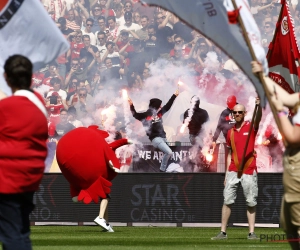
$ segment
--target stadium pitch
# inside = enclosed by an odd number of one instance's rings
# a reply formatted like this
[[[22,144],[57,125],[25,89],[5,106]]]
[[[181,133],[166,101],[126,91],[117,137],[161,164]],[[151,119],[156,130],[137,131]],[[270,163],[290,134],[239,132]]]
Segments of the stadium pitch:
[[[228,228],[228,240],[214,241],[210,239],[219,232],[220,228],[197,228],[175,227],[114,227],[115,233],[101,232],[100,226],[32,226],[31,229],[32,232],[31,237],[34,250],[57,250],[61,249],[68,250],[78,250],[111,249],[115,250],[122,249],[126,250],[139,249],[147,250],[158,249],[172,250],[177,249],[248,249],[252,248],[265,249],[290,249],[285,237],[284,232],[279,228],[256,228],[256,233],[260,240],[247,240],[248,229],[240,227]]]

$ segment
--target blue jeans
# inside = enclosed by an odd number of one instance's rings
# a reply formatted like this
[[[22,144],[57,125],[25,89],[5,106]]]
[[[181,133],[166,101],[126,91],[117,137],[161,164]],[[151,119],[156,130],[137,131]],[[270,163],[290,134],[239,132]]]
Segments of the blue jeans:
[[[32,248],[30,238],[30,226],[29,215],[34,208],[33,202],[33,198],[34,192],[26,192],[28,193],[12,194],[0,194],[0,241],[3,245],[3,250],[31,250]]]
[[[159,137],[155,137],[151,142],[154,147],[157,148],[164,153],[164,155],[161,163],[160,170],[162,171],[166,171],[168,165],[167,164],[169,159],[172,155],[172,151],[168,145],[167,142],[166,138]]]

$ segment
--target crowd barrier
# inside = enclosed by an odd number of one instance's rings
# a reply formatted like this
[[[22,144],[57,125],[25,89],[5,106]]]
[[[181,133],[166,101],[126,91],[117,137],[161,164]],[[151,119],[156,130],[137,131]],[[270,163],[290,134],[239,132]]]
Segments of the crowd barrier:
[[[224,173],[149,173],[145,174],[139,173],[120,173],[113,181],[111,196],[111,200],[109,204],[109,222],[133,223],[221,223],[221,210],[223,202],[223,191]],[[73,203],[70,196],[69,185],[62,174],[45,174],[40,187],[39,191],[35,193],[34,200],[36,207],[29,217],[33,225],[36,222],[92,222],[99,212],[99,204],[92,203],[87,205],[79,203]],[[281,173],[258,173],[258,180],[259,192],[258,199],[256,223],[273,224],[279,224],[281,198],[283,190]],[[241,186],[238,191],[238,197],[232,210],[232,214],[229,223],[247,223],[246,208],[247,210]]]

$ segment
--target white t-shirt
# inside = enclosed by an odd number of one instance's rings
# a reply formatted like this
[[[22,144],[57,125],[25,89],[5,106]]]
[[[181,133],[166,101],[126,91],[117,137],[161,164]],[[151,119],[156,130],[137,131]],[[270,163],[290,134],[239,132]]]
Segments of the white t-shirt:
[[[92,45],[96,45],[96,36],[93,32],[87,33],[84,28],[82,31],[82,35],[89,35],[90,39],[90,44]]]
[[[135,23],[133,23],[129,26],[123,25],[119,27],[119,29],[120,31],[125,30],[130,30],[135,32],[143,27],[141,27],[141,26]],[[131,33],[130,35],[129,33],[129,37],[132,37]]]
[[[119,18],[116,17],[116,25],[119,26],[124,26],[125,25],[125,21],[124,16],[122,16]]]
[[[105,43],[103,46],[98,45],[97,47],[99,52],[100,52],[100,56],[102,59],[107,50]]]

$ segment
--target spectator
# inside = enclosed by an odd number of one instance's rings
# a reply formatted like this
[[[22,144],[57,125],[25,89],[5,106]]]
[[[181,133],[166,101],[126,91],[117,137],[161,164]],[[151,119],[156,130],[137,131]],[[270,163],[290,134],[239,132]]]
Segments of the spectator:
[[[266,49],[264,50],[268,51],[269,44],[272,42],[273,38],[273,31],[274,29],[272,24],[270,23],[272,22],[264,22],[264,32],[262,34],[262,46]]]
[[[159,55],[159,46],[160,44],[156,34],[156,30],[154,25],[149,25],[147,29],[148,37],[149,38],[144,41],[144,50],[147,54],[148,53],[149,58],[151,61],[155,61],[158,59]]]
[[[68,115],[67,110],[63,109],[60,112],[60,121],[56,126],[56,134],[55,138],[59,140],[61,137],[70,131],[76,128],[75,127],[75,126],[68,122]]]
[[[50,80],[50,84],[53,89],[54,90],[49,91],[47,95],[47,97],[51,97],[54,92],[57,92],[60,97],[61,97],[61,101],[65,109],[68,109],[68,107],[66,103],[67,94],[66,91],[61,89],[61,84],[62,82],[60,78],[56,77],[55,77]]]
[[[100,31],[100,32],[97,33],[97,47],[100,54],[100,56],[103,62],[103,58],[107,50],[106,45],[107,37],[105,32]]]
[[[68,12],[66,23],[66,27],[71,29],[75,31],[75,30],[79,30],[80,29],[80,25],[79,16],[77,11],[73,9],[70,9]]]
[[[187,46],[184,44],[184,42],[183,38],[178,35],[175,35],[174,37],[175,45],[177,49],[180,48],[181,48],[182,51],[182,55],[184,58],[188,58],[191,51],[191,49]],[[173,57],[175,54],[175,52],[173,48],[170,52],[170,56]]]
[[[132,14],[133,10],[133,7],[131,2],[130,1],[126,1],[124,5],[124,11],[127,12],[131,12]]]
[[[159,12],[157,15],[156,21],[155,26],[156,24],[156,33],[157,37],[160,42],[159,48],[160,47],[159,53],[162,54],[170,53],[169,45],[167,37],[171,34],[173,35],[173,31],[171,27],[169,26],[167,26],[170,14],[168,12],[168,17],[164,16],[163,13]]]
[[[139,12],[137,11],[136,10],[133,14],[133,23],[135,23],[139,25],[141,25],[141,17]]]
[[[95,35],[91,30],[94,24],[94,20],[92,18],[88,18],[87,20],[86,18],[86,23],[85,28],[86,29],[82,30],[82,34],[84,35],[88,35],[90,38],[90,44],[92,45],[96,45],[96,37]]]
[[[115,47],[116,47],[114,43],[112,42],[107,42],[106,45],[107,50],[105,54],[102,59],[103,62],[104,60],[105,62],[106,58],[110,58],[112,63],[112,66],[115,67],[120,67],[121,65],[121,60],[119,52],[116,51]]]
[[[107,36],[108,32],[108,29],[106,27],[106,18],[104,16],[100,16],[98,19],[98,31],[96,33],[96,37],[99,31],[100,33],[101,31],[106,33]]]
[[[150,69],[148,68],[144,68],[142,76],[143,81],[145,81],[150,77],[151,77]]]
[[[81,120],[90,116],[91,116],[93,109],[94,111],[94,107],[93,98],[89,95],[87,94],[87,90],[84,88],[80,88],[78,92],[79,100],[74,106],[76,108],[76,112],[79,120]]]
[[[92,32],[95,33],[99,31],[100,30],[101,30],[100,26],[99,25],[98,19],[99,19],[102,13],[101,12],[101,8],[99,4],[95,4],[92,8],[92,14],[91,18],[94,20],[94,24],[92,28]],[[104,31],[103,29],[102,31]]]
[[[137,30],[141,29],[141,26],[137,24],[132,22],[132,13],[130,12],[125,12],[124,17],[125,21],[125,25],[121,26],[120,27],[120,31],[124,30],[136,32]],[[132,34],[131,32],[131,36],[133,36]]]
[[[68,91],[66,100],[68,107],[72,106],[73,104],[73,102],[77,102],[78,100],[78,95],[74,95],[76,96],[73,95],[77,93],[77,91],[79,84],[79,80],[75,77],[73,77],[70,82],[69,86],[68,87]]]
[[[73,39],[70,45],[70,49],[67,54],[67,58],[73,59],[75,58],[79,58],[80,54],[80,50],[84,47],[84,45],[82,41],[82,32],[81,30],[77,30],[75,34],[75,39]]]
[[[60,109],[61,111],[64,107],[63,103],[62,105],[62,100],[58,93],[59,92],[52,92],[51,96],[48,96],[46,99],[46,108],[48,112],[49,117],[49,121],[54,127],[59,123],[60,119]]]
[[[83,35],[83,37],[84,49],[83,47],[80,51],[80,57],[81,59],[85,57],[85,55],[87,59],[86,62],[82,62],[80,63],[85,63],[85,65],[82,65],[84,68],[90,65],[93,60],[98,58],[100,55],[100,53],[98,57],[97,51],[98,53],[98,48],[95,46],[91,44],[89,35]],[[97,61],[100,62],[100,60]]]
[[[131,44],[132,44],[134,48],[134,52],[126,52],[126,49],[129,45],[129,43],[120,50],[120,54],[126,57],[130,60],[130,64],[128,68],[127,78],[128,80],[128,84],[131,84],[132,82],[131,78],[133,73],[136,75],[140,75],[141,76],[145,67],[147,67],[149,63],[149,59],[147,53],[143,51],[142,47],[141,46],[141,41],[137,39],[133,40]]]
[[[106,17],[111,16],[115,16],[115,12],[111,9],[109,8],[110,0],[109,2],[106,0],[100,0],[99,3],[102,10],[101,11],[101,15],[105,16]]]
[[[136,33],[139,39],[143,41],[149,39],[148,36],[148,30],[149,20],[148,16],[145,15],[141,17],[141,19],[140,24],[142,28],[136,31]]]
[[[42,83],[42,84],[46,85],[51,86],[50,81],[51,79],[56,77],[61,78],[58,72],[58,66],[56,62],[54,61],[50,63],[49,63],[48,67],[48,71],[45,73],[45,77]]]
[[[185,24],[186,23],[181,22],[179,18],[176,16],[172,15],[173,26],[173,30],[174,34],[175,34],[181,37],[186,43],[190,43],[193,39],[193,37],[191,33],[192,31],[192,29]]]
[[[112,79],[116,79],[120,80],[121,76],[125,74],[125,69],[120,67],[121,66],[113,66],[112,59],[112,58],[107,57],[105,60],[106,69],[102,72],[103,81],[107,82],[108,81]]]
[[[125,30],[121,30],[120,33],[119,37],[116,43],[116,46],[117,44],[119,50],[120,50],[126,45],[129,43],[129,32]],[[129,44],[126,48],[125,52],[130,52],[134,51],[134,50],[133,46]]]
[[[57,24],[58,27],[64,35],[68,36],[69,34],[74,32],[74,30],[67,27],[66,24],[66,19],[64,17],[60,17],[57,22],[58,26]]]
[[[83,126],[82,122],[76,119],[77,118],[76,109],[74,107],[70,107],[67,112],[68,114],[68,118],[67,118],[69,123],[71,123],[75,128],[82,127],[83,127]]]
[[[115,41],[118,37],[120,33],[119,25],[118,27],[116,24],[116,18],[114,16],[110,16],[107,18],[108,28],[108,40],[111,41]]]
[[[122,4],[118,3],[114,5],[114,9],[116,16],[116,25],[119,26],[123,26],[125,25],[125,21],[123,12],[123,8]]]

